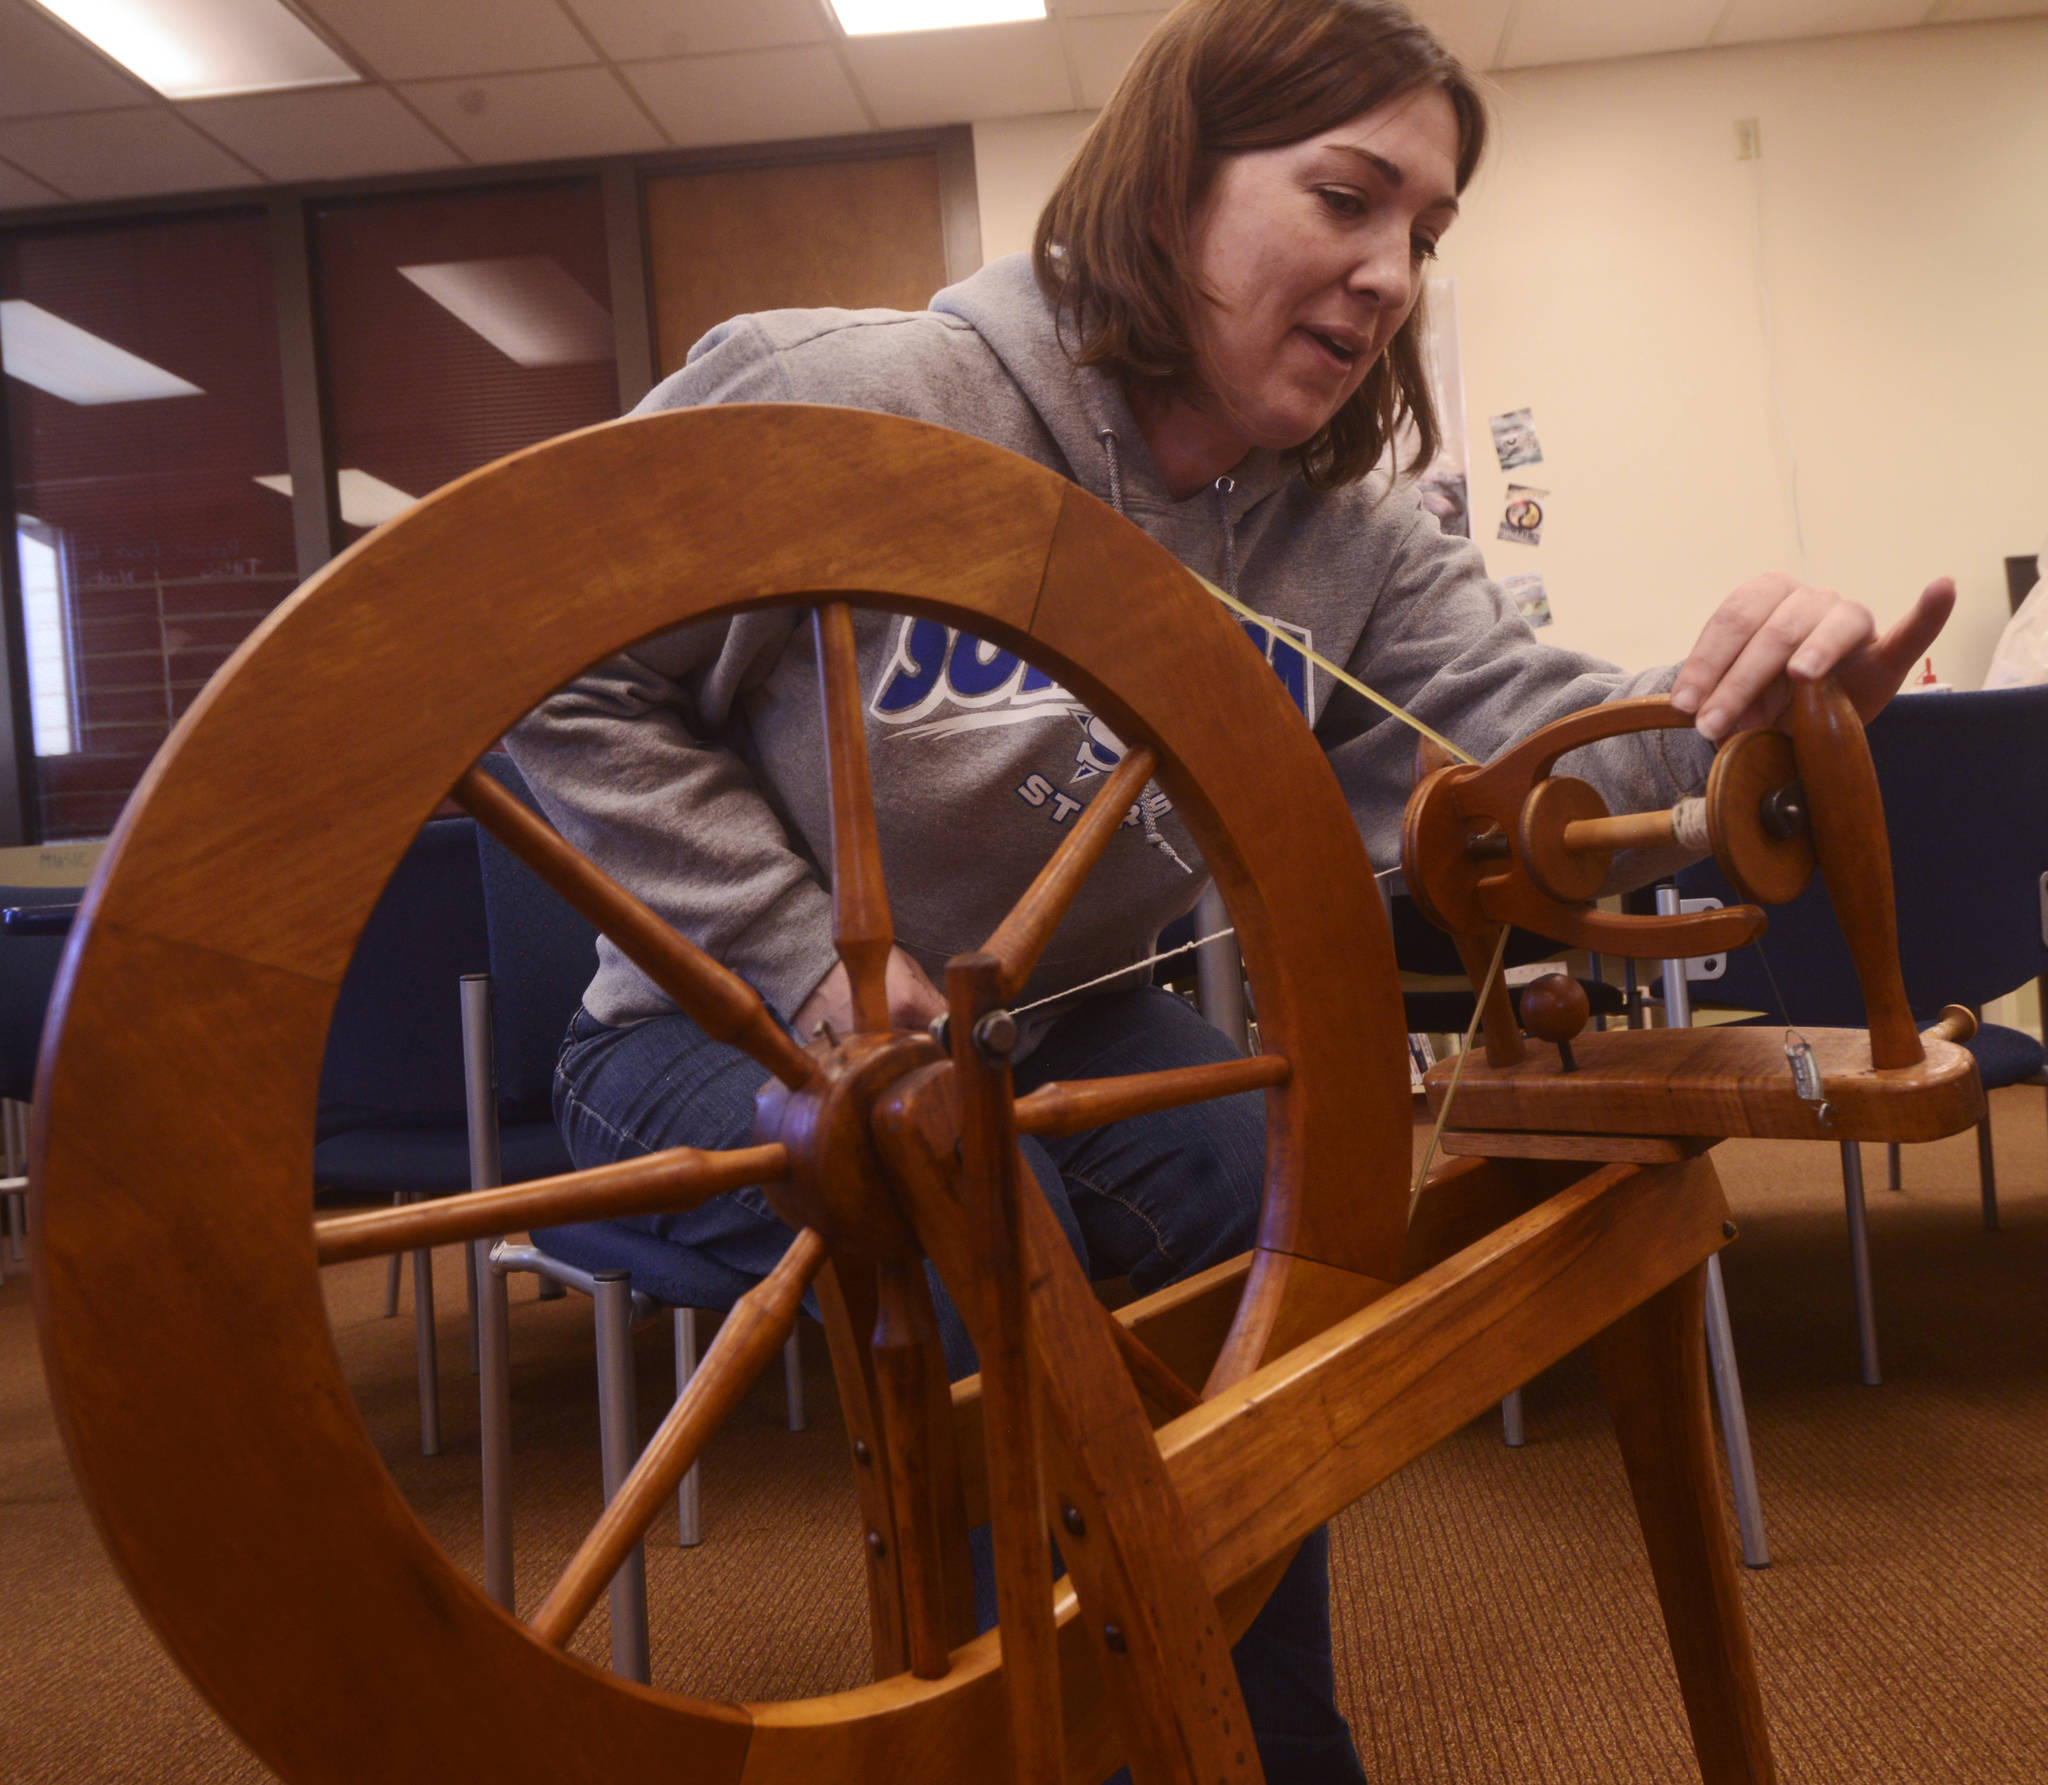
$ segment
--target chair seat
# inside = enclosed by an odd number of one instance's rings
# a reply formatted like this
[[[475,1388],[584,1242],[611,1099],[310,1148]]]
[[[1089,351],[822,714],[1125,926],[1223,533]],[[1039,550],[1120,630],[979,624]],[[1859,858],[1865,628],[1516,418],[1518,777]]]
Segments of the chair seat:
[[[1475,1001],[1469,989],[1408,991],[1402,993],[1405,1016],[1409,1031],[1435,1034],[1461,1032],[1471,1023]],[[1627,1007],[1623,989],[1600,981],[1579,980],[1588,995],[1590,1014],[1597,1016],[1623,1015]],[[1520,986],[1510,988],[1510,996],[1519,1019]]]
[[[705,1250],[664,1239],[627,1219],[576,1224],[534,1231],[529,1237],[538,1250],[588,1273],[626,1270],[633,1290],[667,1306],[726,1310],[755,1285],[757,1278],[727,1265]]]
[[[1981,1079],[1987,1090],[2031,1081],[2048,1066],[2048,1049],[2041,1040],[2020,1030],[1996,1024],[1985,1024],[1966,1045],[1977,1062]]]
[[[350,1193],[385,1195],[404,1190],[446,1194],[470,1189],[468,1140],[465,1129],[423,1125],[417,1128],[369,1128],[348,1130],[319,1141],[314,1150],[314,1183],[320,1187]],[[574,1168],[552,1119],[508,1124],[500,1132],[501,1176],[507,1184],[570,1172]]]

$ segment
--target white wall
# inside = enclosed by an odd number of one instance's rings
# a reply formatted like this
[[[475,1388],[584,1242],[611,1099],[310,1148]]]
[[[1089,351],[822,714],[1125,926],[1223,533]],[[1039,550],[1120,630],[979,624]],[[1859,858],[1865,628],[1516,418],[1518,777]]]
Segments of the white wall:
[[[1541,547],[1486,542],[1495,574],[1542,569],[1557,621],[1547,636],[1637,665],[1677,658],[1722,593],[1762,568],[1802,569],[1894,618],[1930,576],[1955,574],[1963,604],[1935,653],[1943,679],[1977,686],[2006,613],[2002,557],[2033,550],[2048,527],[2048,20],[1916,30],[1517,72],[1499,78],[1497,146],[1446,246],[1445,269],[1458,278],[1477,531],[1490,534],[1505,483],[1489,450],[1488,414],[1532,406],[1546,461],[1512,475],[1552,491]],[[1027,246],[1036,211],[1087,119],[1073,115],[975,126],[984,241],[989,256]],[[1762,158],[1735,159],[1735,121],[1758,119]],[[1793,455],[1806,548],[1802,565],[1792,501]]]

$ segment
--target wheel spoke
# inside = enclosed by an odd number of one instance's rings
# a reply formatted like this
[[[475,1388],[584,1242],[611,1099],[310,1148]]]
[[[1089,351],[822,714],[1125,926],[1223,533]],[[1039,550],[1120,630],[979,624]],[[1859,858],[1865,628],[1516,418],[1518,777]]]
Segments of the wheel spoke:
[[[910,1671],[921,1679],[944,1677],[951,1647],[973,1635],[972,1584],[959,1473],[954,1450],[951,1399],[932,1303],[921,1265],[892,1259],[879,1267],[877,1310],[872,1347],[892,1489],[898,1573],[901,1583]]]
[[[1111,1123],[1192,1103],[1285,1084],[1291,1075],[1291,1064],[1284,1055],[1258,1055],[1244,1060],[1091,1080],[1049,1082],[1016,1101],[1015,1126],[1020,1134],[1063,1136]]]
[[[879,849],[851,607],[835,601],[814,610],[832,820],[835,946],[848,971],[856,1028],[862,1032],[880,1032],[891,1028],[885,974],[894,939]]]
[[[1001,963],[1003,1000],[1014,998],[1027,981],[1046,943],[1156,769],[1156,756],[1148,746],[1136,746],[1127,753],[1074,823],[1035,880],[985,944],[985,951]]]
[[[638,1214],[683,1212],[730,1190],[782,1178],[789,1164],[786,1148],[778,1143],[718,1153],[679,1147],[615,1164],[505,1186],[315,1221],[316,1260],[323,1265],[550,1226]]]
[[[530,1623],[537,1636],[559,1647],[567,1642],[701,1452],[703,1445],[729,1414],[768,1361],[781,1351],[795,1322],[805,1290],[827,1260],[825,1242],[813,1229],[800,1232],[773,1271],[735,1303],[699,1368]]]
[[[1004,999],[1002,962],[986,953],[954,958],[947,970],[951,1048],[959,1090],[964,1222],[984,1272],[979,1295],[966,1298],[981,1364],[991,1521],[998,1602],[1002,1625],[1003,1683],[1009,1714],[1016,1785],[1056,1785],[1065,1778],[1062,1705],[1051,1588],[1051,1561],[1038,1429],[1039,1409],[1028,1330],[1028,1288],[1020,1189],[1022,1167],[1016,1143],[1008,1065],[983,1060],[972,1039],[975,1022]]]
[[[811,1063],[750,985],[678,933],[637,898],[614,881],[489,776],[473,767],[456,784],[452,796],[503,844],[615,944],[712,1037],[741,1048],[793,1089],[811,1077]]]

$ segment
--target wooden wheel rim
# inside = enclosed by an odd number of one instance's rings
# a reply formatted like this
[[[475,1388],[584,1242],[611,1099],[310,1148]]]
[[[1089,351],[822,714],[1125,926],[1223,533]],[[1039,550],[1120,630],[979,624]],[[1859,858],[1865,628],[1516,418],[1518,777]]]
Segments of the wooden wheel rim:
[[[1235,624],[1161,549],[1052,471],[926,425],[849,410],[733,407],[665,414],[568,435],[464,478],[353,548],[277,610],[203,694],[150,769],[109,845],[66,958],[45,1043],[33,1141],[38,1313],[53,1398],[79,1480],[130,1588],[182,1666],[259,1755],[292,1780],[542,1778],[647,1765],[711,1781],[848,1762],[832,1733],[867,1718],[875,1759],[936,1779],[982,1764],[999,1723],[989,1666],[755,1711],[635,1688],[542,1644],[456,1570],[419,1525],[377,1458],[340,1372],[319,1292],[307,1207],[314,1102],[327,1023],[344,968],[383,884],[432,806],[476,756],[546,692],[634,638],[712,612],[837,594],[963,623],[1055,672],[1128,740],[1146,739],[1237,920],[1268,1044],[1295,1062],[1291,1084],[1269,1095],[1268,1196],[1257,1263],[1224,1368],[1240,1376],[1266,1351],[1298,1255],[1389,1280],[1400,1273],[1409,1102],[1391,948],[1354,825],[1317,746]]]

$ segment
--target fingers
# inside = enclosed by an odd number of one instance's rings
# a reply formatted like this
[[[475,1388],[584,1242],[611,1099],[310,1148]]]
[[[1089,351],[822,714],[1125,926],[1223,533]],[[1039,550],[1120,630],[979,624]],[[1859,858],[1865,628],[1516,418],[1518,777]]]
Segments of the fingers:
[[[892,951],[888,966],[886,983],[892,1018],[902,1027],[922,1028],[947,1009],[945,997],[932,983],[916,961],[899,948]]]
[[[1741,586],[1716,611],[1673,683],[1672,700],[1677,710],[1694,712],[1699,732],[1715,743],[1741,727],[1770,722],[1781,711],[1790,693],[1784,678],[1815,679],[1869,646],[1875,628],[1867,610],[1829,590],[1808,588],[1776,572]]]
[[[1957,592],[1953,579],[1942,577],[1928,584],[1904,618],[1838,669],[1838,679],[1866,723],[1873,719],[1929,650],[1955,607]]]

